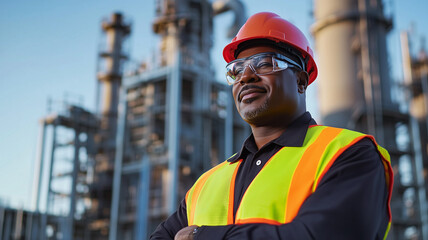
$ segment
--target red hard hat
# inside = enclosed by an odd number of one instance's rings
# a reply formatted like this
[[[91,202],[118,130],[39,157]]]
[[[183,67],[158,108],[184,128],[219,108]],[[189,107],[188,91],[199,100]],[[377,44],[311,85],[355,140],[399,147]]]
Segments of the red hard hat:
[[[259,39],[267,39],[284,43],[293,47],[301,53],[303,58],[307,60],[306,69],[309,75],[309,85],[317,78],[317,67],[314,59],[313,52],[309,45],[308,41],[302,32],[295,26],[286,20],[276,14],[268,12],[261,12],[251,16],[241,28],[233,40],[223,49],[223,56],[226,62],[229,62],[235,60],[235,52],[239,44],[250,40]]]

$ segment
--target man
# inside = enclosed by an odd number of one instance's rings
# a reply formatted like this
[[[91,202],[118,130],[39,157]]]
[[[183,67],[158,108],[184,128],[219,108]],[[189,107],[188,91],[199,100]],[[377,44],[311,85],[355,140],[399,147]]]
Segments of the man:
[[[376,143],[373,137],[348,130],[317,125],[306,109],[305,93],[307,86],[313,82],[318,74],[312,51],[305,37],[295,26],[273,13],[259,13],[250,17],[230,44],[225,47],[223,54],[227,64],[227,78],[232,90],[237,109],[243,119],[251,126],[252,134],[244,143],[240,151],[227,160],[202,175],[188,192],[177,211],[158,227],[150,239],[298,239],[384,239],[389,229],[391,216],[389,206],[393,178],[388,153]]]

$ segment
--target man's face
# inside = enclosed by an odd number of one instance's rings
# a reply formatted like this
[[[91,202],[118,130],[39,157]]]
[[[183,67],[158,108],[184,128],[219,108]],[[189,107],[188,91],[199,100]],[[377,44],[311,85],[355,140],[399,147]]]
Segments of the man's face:
[[[305,106],[304,87],[302,93],[302,85],[299,92],[299,80],[296,74],[289,68],[270,74],[257,76],[248,66],[244,71],[241,79],[233,85],[233,96],[238,111],[243,119],[251,125],[259,126],[268,125],[273,125],[289,123],[305,111]],[[259,53],[270,52],[278,52],[275,48],[264,46],[260,46],[247,49],[238,54],[237,58],[245,58]]]

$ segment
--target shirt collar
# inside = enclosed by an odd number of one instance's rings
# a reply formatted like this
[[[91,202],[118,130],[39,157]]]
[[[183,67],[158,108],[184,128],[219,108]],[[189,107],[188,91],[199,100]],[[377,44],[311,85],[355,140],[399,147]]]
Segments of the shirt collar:
[[[290,124],[281,136],[270,142],[278,145],[282,147],[302,147],[308,129],[310,125],[316,125],[316,123],[309,112],[306,112]],[[258,149],[255,143],[253,134],[251,134],[244,142],[239,152],[226,161],[234,162],[245,157],[249,152],[254,152],[254,149]]]

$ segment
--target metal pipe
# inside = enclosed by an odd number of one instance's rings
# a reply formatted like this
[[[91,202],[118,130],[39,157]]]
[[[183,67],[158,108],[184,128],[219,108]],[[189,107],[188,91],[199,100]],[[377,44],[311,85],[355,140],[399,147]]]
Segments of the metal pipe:
[[[234,20],[230,27],[228,29],[227,37],[232,38],[235,36],[241,27],[245,22],[247,17],[246,18],[245,8],[244,4],[241,1],[237,0],[218,0],[212,3],[212,5],[213,11],[215,16],[228,11],[232,11],[234,14]]]
[[[39,212],[40,199],[42,186],[42,178],[44,162],[45,137],[46,133],[46,124],[45,120],[42,120],[41,125],[41,127],[39,137],[39,144],[38,148],[36,164],[35,169],[35,175],[33,185],[33,204],[32,209],[36,211],[37,212]]]
[[[137,240],[146,239],[148,234],[147,230],[148,224],[149,209],[150,187],[150,158],[148,154],[149,153],[145,153],[142,160],[142,166],[140,170],[140,177],[138,193],[137,217],[135,226],[134,224],[135,231],[135,235],[134,239]]]
[[[425,115],[424,119],[426,126],[426,128],[427,132],[424,134],[428,134],[428,119],[427,120],[428,114],[428,66],[426,65],[424,65],[421,70],[421,77],[422,93],[424,97]]]
[[[17,209],[16,213],[15,226],[15,230],[13,236],[14,239],[21,239],[22,235],[21,233],[22,231],[23,212],[23,209]]]
[[[40,239],[44,240],[47,239],[46,236],[46,232],[47,220],[48,214],[46,213],[42,214],[41,216],[40,231],[38,232],[39,238]]]
[[[51,155],[48,180],[48,195],[46,203],[46,207],[45,212],[48,213],[49,213],[49,206],[50,208],[52,204],[51,202],[52,198],[51,193],[52,195],[52,181],[53,169],[55,158],[55,152],[57,144],[57,126],[56,119],[55,122],[53,124],[53,135],[51,151]]]
[[[80,166],[80,162],[79,155],[80,145],[79,136],[80,132],[76,129],[75,128],[74,146],[74,150],[73,169],[72,178],[71,193],[70,198],[69,213],[67,219],[67,223],[66,228],[68,228],[67,233],[64,237],[66,238],[64,239],[73,239],[74,237],[74,217],[76,209],[76,198],[77,193],[76,188],[77,186],[78,174]]]
[[[4,237],[3,236],[4,229],[3,227],[5,220],[5,206],[0,206],[0,238]]]
[[[124,146],[125,142],[124,135],[125,137],[126,119],[127,110],[126,93],[126,88],[121,87],[119,96],[120,102],[118,109],[119,116],[118,123],[116,138],[116,148],[114,165],[114,169],[112,197],[112,201],[110,217],[110,221],[109,240],[116,240],[117,236],[118,228],[119,206],[120,202],[120,196],[121,188],[120,190],[122,171],[122,161],[124,154]]]
[[[168,112],[169,116],[167,121],[168,137],[167,144],[168,142],[168,192],[169,194],[167,207],[168,209],[168,213],[171,214],[176,210],[178,194],[178,172],[180,160],[180,149],[181,117],[181,93],[182,87],[181,64],[181,53],[179,45],[179,35],[178,29],[172,28],[176,35],[175,41],[171,40],[169,49],[175,49],[174,54],[174,59],[170,74],[168,75],[167,86]]]
[[[372,67],[372,63],[376,61],[371,61],[371,52],[369,36],[369,20],[366,14],[361,16],[359,25],[361,44],[362,68],[363,75],[365,103],[366,107],[367,115],[367,127],[368,133],[373,134],[380,143],[383,143],[383,135],[382,126],[383,128],[382,119],[382,114],[381,101],[375,101],[375,92],[380,95],[381,93],[379,83],[375,83],[372,79],[376,77],[379,79],[378,72],[373,68]],[[364,13],[368,12],[367,5],[367,0],[358,0],[358,7],[360,12]]]
[[[25,240],[28,240],[35,239],[35,236],[33,236],[33,227],[34,213],[32,212],[27,212],[27,219],[25,229],[26,227],[25,234]]]
[[[53,200],[51,195],[52,193],[52,179],[53,169],[55,158],[55,156],[54,156],[57,143],[56,144],[57,138],[56,134],[57,128],[57,126],[56,119],[53,123],[53,135],[51,151],[50,162],[47,188],[47,196],[46,203],[45,214],[43,215],[41,227],[41,239],[46,239],[46,229],[48,218],[49,211],[49,207],[52,206],[51,200],[52,201]]]
[[[4,235],[2,236],[7,236],[5,237],[11,236],[12,223],[13,219],[12,221],[13,216],[12,214],[8,214],[6,210],[5,219],[5,224],[4,222],[5,227],[4,230],[5,228]]]

